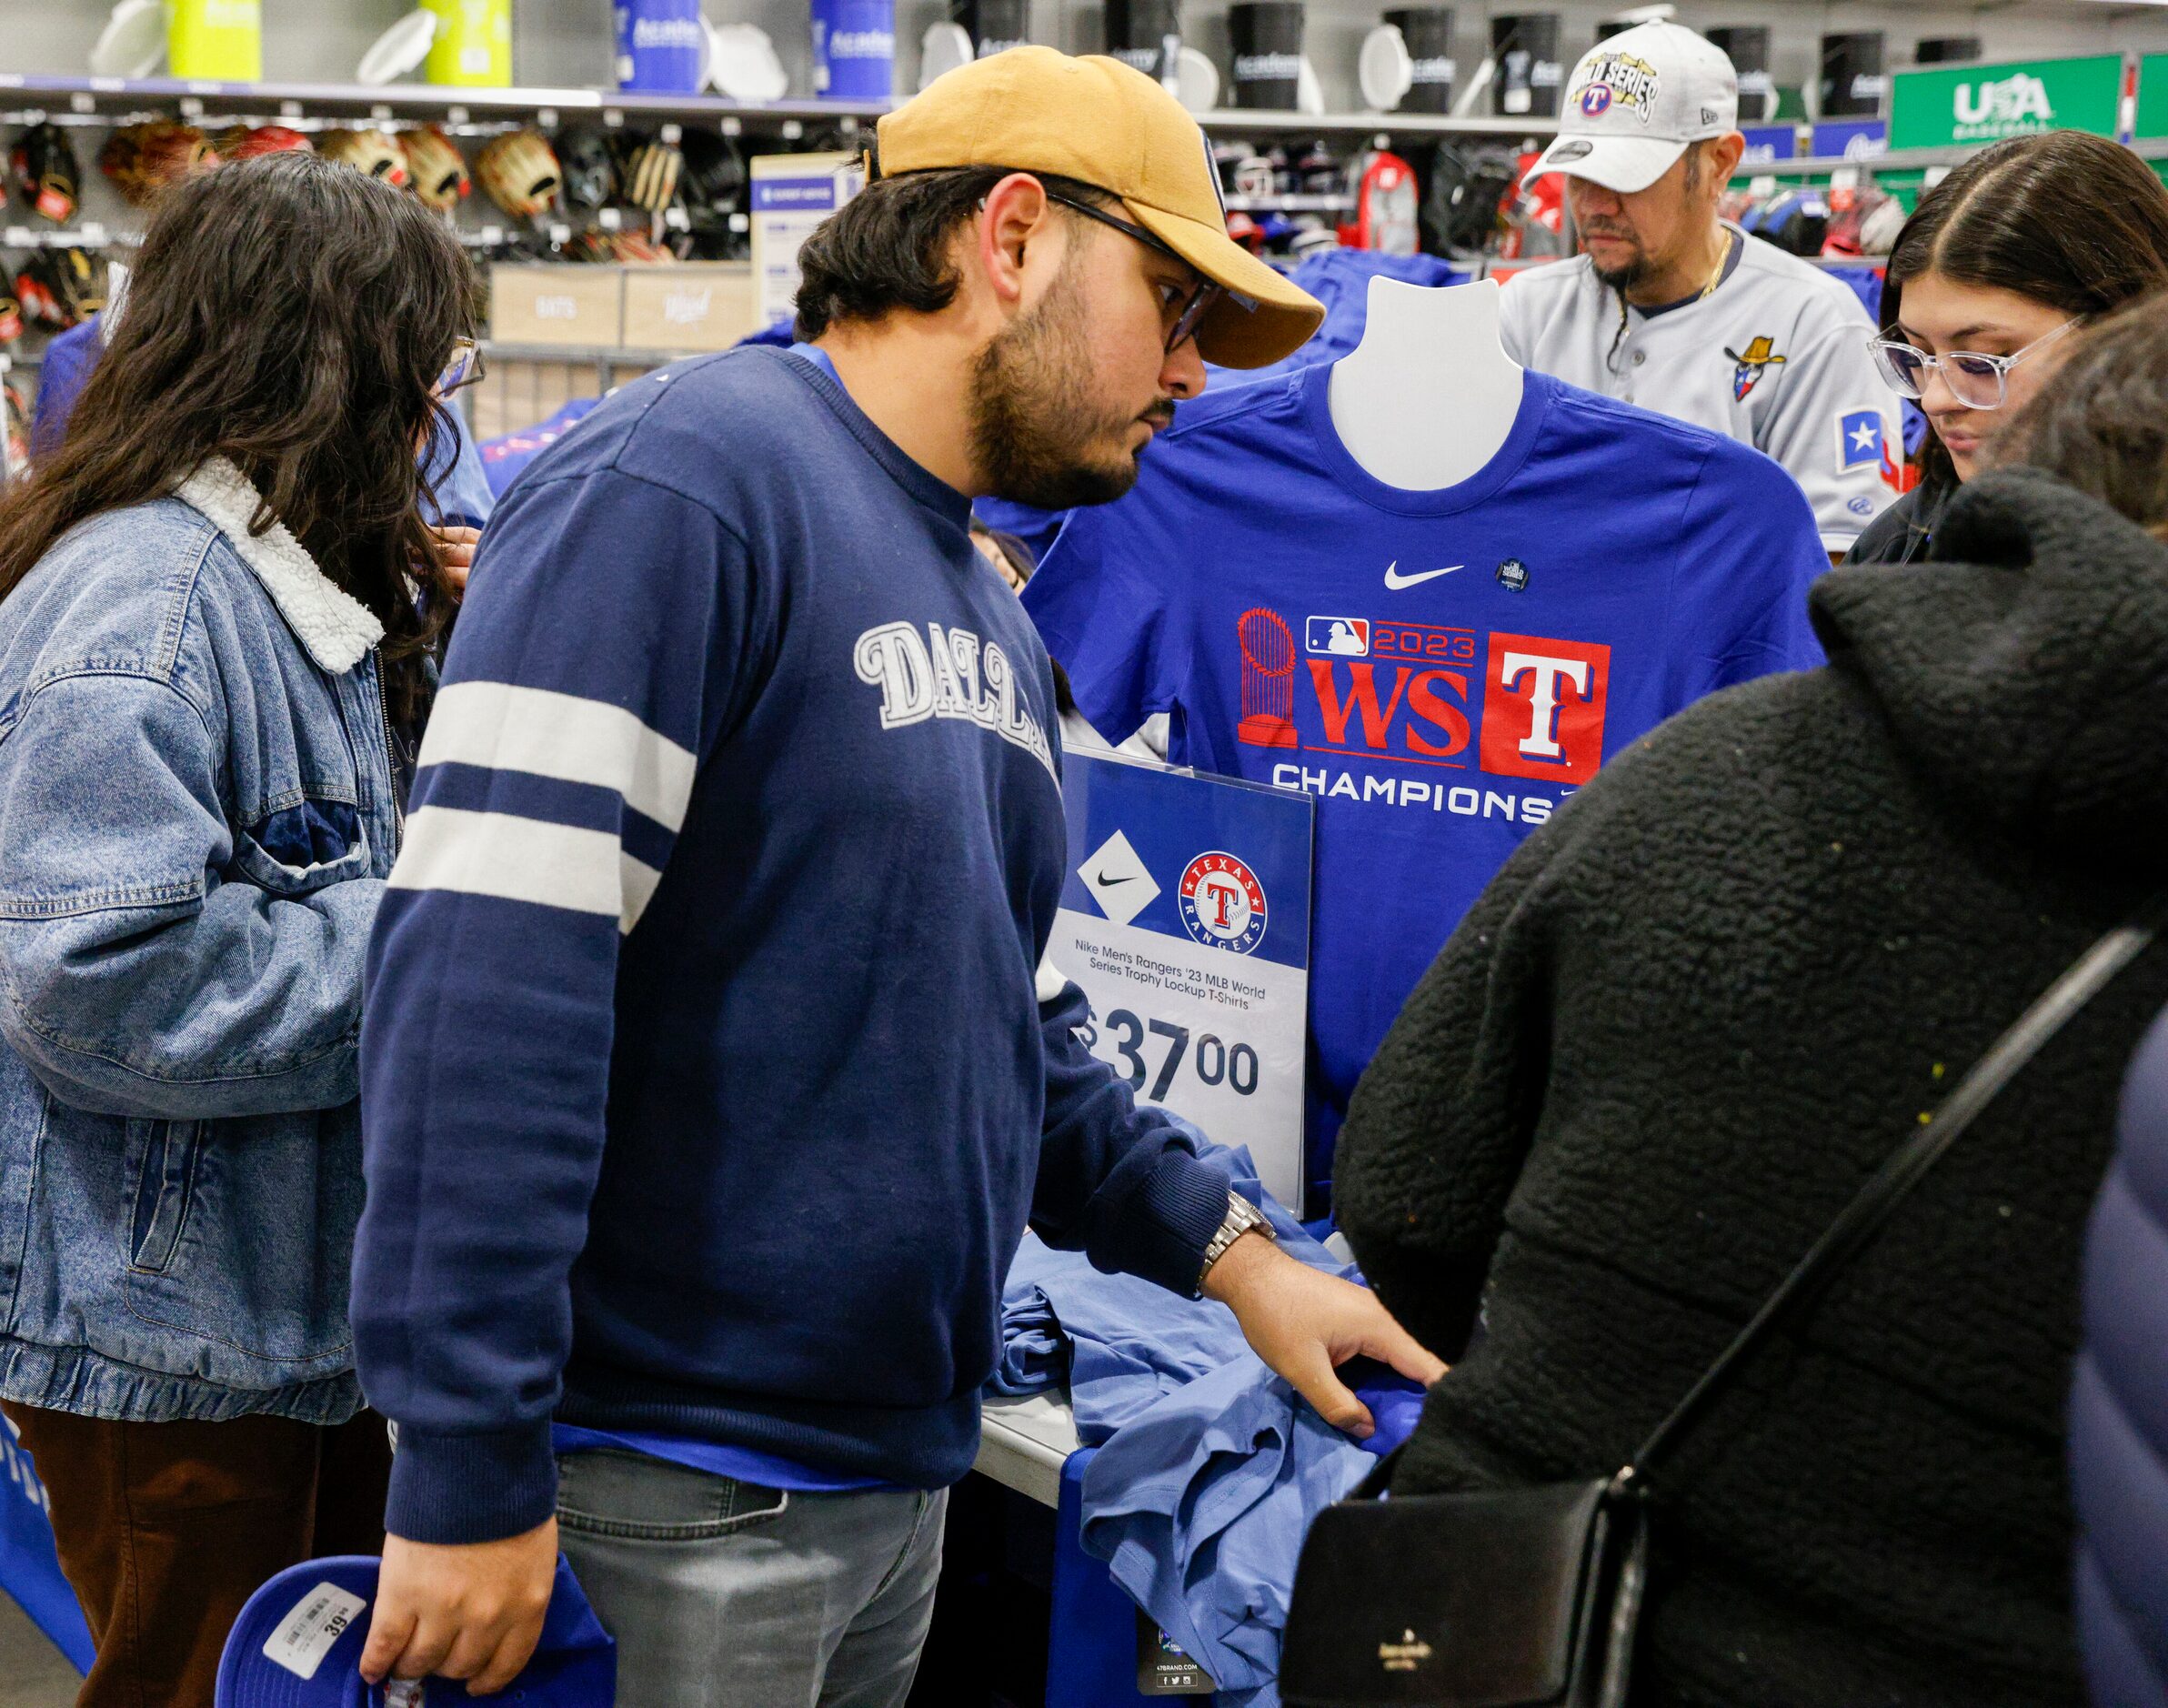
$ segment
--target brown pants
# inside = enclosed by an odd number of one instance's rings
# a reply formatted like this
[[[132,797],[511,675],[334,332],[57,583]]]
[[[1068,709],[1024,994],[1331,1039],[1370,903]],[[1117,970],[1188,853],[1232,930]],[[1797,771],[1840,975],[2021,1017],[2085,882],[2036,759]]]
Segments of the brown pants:
[[[346,1425],[325,1428],[269,1417],[151,1423],[105,1421],[8,1403],[0,1408],[15,1425],[47,1491],[62,1568],[80,1602],[96,1649],[96,1661],[77,1698],[78,1708],[212,1708],[218,1661],[229,1629],[249,1594],[276,1572],[312,1558],[342,1553],[380,1553],[390,1456],[383,1418],[366,1411]]]

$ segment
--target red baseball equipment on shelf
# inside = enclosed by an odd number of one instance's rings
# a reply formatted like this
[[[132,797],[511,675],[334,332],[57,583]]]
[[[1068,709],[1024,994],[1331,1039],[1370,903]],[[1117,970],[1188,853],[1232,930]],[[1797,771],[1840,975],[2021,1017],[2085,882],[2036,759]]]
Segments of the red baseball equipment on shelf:
[[[220,136],[217,145],[220,156],[228,161],[245,159],[273,153],[313,151],[313,145],[306,135],[286,126],[268,125],[253,127],[236,126]]]
[[[1340,242],[1345,246],[1370,249],[1396,256],[1419,253],[1418,185],[1415,172],[1405,159],[1380,150],[1364,157],[1357,182],[1356,217],[1352,223],[1340,226]]]
[[[55,224],[65,223],[75,211],[79,197],[80,168],[65,132],[48,120],[28,127],[16,139],[10,155],[12,173],[19,194],[35,211]]]

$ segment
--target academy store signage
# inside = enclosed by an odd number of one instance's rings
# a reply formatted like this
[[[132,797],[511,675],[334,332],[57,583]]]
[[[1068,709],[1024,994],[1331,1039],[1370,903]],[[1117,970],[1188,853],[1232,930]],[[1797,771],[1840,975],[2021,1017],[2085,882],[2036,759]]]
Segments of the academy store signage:
[[[2125,63],[2121,54],[1997,64],[1972,63],[1898,74],[1893,80],[1890,142],[1894,150],[1970,145],[2057,129],[2074,129],[2112,136],[2117,132]]]
[[[1287,1206],[1301,1207],[1313,803],[1310,797],[1246,782],[1070,752],[1064,757],[1063,789],[1071,864],[1048,954],[1054,968],[1082,988],[1090,1005],[1087,1045],[1129,1083],[1139,1101],[1166,1106],[1226,1145],[1248,1144],[1263,1184]]]

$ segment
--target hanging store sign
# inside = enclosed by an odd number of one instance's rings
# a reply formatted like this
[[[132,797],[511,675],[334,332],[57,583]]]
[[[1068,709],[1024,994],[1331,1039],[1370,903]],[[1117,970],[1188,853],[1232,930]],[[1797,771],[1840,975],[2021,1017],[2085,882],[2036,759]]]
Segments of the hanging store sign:
[[[1816,159],[1872,160],[1888,152],[1890,146],[1889,122],[1879,118],[1829,120],[1812,126],[1810,153]]]
[[[1745,146],[1739,170],[1743,175],[1756,166],[1795,158],[1799,153],[1797,126],[1788,124],[1742,126]]]
[[[2137,84],[2134,136],[2140,138],[2168,137],[2168,52],[2145,55],[2140,60]]]
[[[2056,129],[2074,129],[2112,136],[2117,133],[2125,59],[2119,53],[2080,57],[1999,64],[1971,63],[1898,74],[1893,80],[1890,143],[1897,150],[1983,143]]]
[[[1218,1142],[1249,1145],[1263,1184],[1285,1205],[1301,1205],[1313,799],[1300,791],[1070,752],[1063,765],[1070,866],[1048,954],[1054,967],[1082,988],[1090,1005],[1088,1046],[1129,1082],[1139,1102],[1158,1103],[1194,1122]]]

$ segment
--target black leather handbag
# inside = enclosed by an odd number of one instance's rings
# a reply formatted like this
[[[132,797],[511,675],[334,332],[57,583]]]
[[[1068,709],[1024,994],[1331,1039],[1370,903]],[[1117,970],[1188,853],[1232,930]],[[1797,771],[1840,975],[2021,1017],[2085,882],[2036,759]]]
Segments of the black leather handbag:
[[[2162,909],[2158,904],[2094,943],[1989,1050],[1933,1115],[1887,1160],[1625,1466],[1606,1478],[1526,1488],[1381,1499],[1398,1454],[1382,1462],[1352,1496],[1319,1514],[1301,1551],[1284,1636],[1279,1682],[1285,1708],[1626,1708],[1646,1577],[1651,1513],[1646,1481],[1741,1363],[1812,1303],[1830,1280],[1876,1234],[1906,1195],[2037,1051],[2153,939]]]

